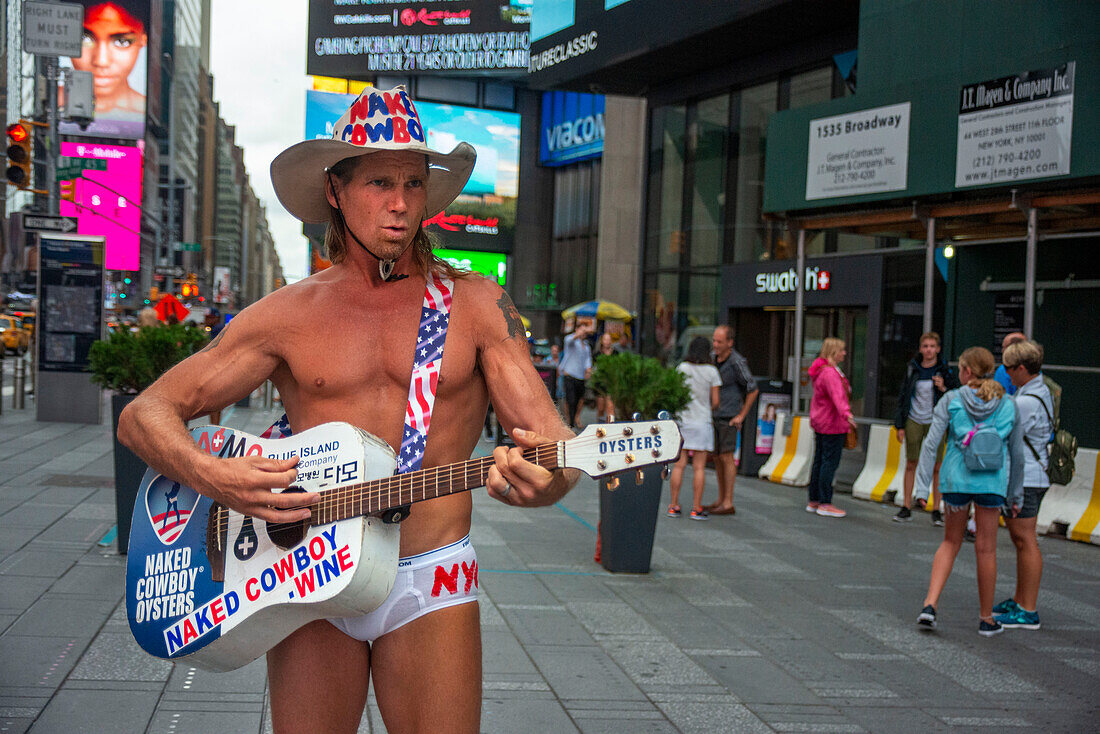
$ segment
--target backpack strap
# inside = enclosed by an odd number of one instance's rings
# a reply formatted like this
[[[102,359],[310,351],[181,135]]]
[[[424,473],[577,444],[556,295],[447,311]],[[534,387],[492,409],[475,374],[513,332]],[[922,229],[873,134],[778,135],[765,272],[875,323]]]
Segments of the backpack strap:
[[[1055,423],[1050,411],[1047,409],[1046,405],[1038,395],[1028,393],[1023,395],[1022,397],[1032,397],[1038,401],[1042,407],[1044,412],[1048,418],[1048,421],[1051,427],[1051,431],[1052,437],[1057,429]]]

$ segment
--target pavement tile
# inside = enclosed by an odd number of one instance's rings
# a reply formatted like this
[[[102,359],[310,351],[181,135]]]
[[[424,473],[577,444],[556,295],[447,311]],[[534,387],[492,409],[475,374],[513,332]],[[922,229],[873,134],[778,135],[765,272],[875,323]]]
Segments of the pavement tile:
[[[676,728],[685,734],[711,734],[715,732],[727,732],[764,733],[773,731],[747,707],[738,703],[664,702],[657,704]]]
[[[34,544],[38,547],[27,547],[8,556],[0,565],[0,575],[7,576],[20,576],[50,579],[57,579],[64,575],[77,560],[80,554],[72,550],[66,550],[46,549],[39,545]]]
[[[0,667],[0,695],[24,696],[29,695],[37,696],[44,695],[61,685],[65,677],[77,662],[79,655],[83,652],[84,644],[72,638],[45,636],[23,636],[9,633],[0,637],[0,659],[3,663]]]
[[[259,731],[263,715],[262,710],[245,712],[217,711],[173,710],[159,707],[149,724],[149,731],[160,732],[236,732]]]
[[[814,693],[774,662],[760,657],[714,657],[699,658],[699,664],[742,701],[749,703],[816,703],[820,700]]]
[[[0,574],[0,612],[20,614],[44,594],[53,582],[50,578],[44,578],[32,576],[22,576],[6,574]]]
[[[64,689],[55,695],[29,731],[34,733],[51,734],[62,732],[78,731],[84,734],[116,734],[120,732],[136,732],[145,731],[156,709],[157,698],[143,692]]]
[[[640,700],[645,698],[641,692],[606,652],[596,647],[527,645],[527,649],[533,661],[559,698],[582,698],[620,700],[629,699]]]
[[[482,705],[481,730],[496,732],[544,732],[551,734],[579,731],[558,701],[550,700],[505,698],[497,695],[484,695]]]
[[[74,638],[89,641],[99,630],[115,606],[116,601],[85,597],[73,597],[55,594],[48,592],[35,602],[9,629],[7,634],[19,636],[46,636]]]
[[[71,679],[119,680],[132,681],[167,681],[174,664],[149,655],[140,648],[129,632],[100,634],[86,651],[71,675]]]
[[[124,569],[117,565],[102,565],[79,562],[49,588],[51,593],[79,596],[88,596],[111,600],[116,603],[124,596],[125,589],[120,583],[120,574],[124,574]]]

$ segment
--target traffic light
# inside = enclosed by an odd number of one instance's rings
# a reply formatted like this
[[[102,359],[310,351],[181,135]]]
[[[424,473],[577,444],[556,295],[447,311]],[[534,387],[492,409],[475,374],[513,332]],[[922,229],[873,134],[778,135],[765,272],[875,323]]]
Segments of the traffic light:
[[[198,296],[197,274],[193,273],[190,273],[181,285],[181,295],[185,298],[190,298]]]
[[[75,203],[75,180],[64,180],[59,182],[60,196],[61,200],[67,201]]]
[[[32,148],[33,138],[30,125],[20,122],[7,125],[7,153],[6,182],[23,190],[30,189],[32,184]]]
[[[149,290],[149,295],[148,300],[153,303],[156,303],[159,299],[160,294],[158,287],[152,286]]]

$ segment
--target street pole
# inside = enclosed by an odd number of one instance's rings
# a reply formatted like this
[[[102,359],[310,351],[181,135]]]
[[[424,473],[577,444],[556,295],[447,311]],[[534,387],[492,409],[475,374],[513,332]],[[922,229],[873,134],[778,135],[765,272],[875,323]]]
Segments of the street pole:
[[[933,312],[934,286],[935,256],[935,217],[929,217],[926,224],[925,282],[924,287],[923,322],[923,333],[932,332]]]
[[[1034,322],[1036,279],[1036,267],[1038,234],[1037,215],[1037,209],[1033,207],[1027,210],[1027,236],[1025,270],[1024,317],[1024,326],[1023,330],[1029,339],[1034,339]]]
[[[60,146],[58,131],[58,67],[56,57],[45,57],[47,88],[47,118],[48,128],[46,144],[46,180],[48,214],[59,215],[59,204],[58,185],[55,179],[57,167],[57,158]]]
[[[798,413],[800,409],[800,390],[803,337],[804,297],[805,288],[803,280],[805,275],[805,229],[799,228],[797,236],[797,258],[795,286],[794,361],[794,367],[792,399],[792,416]]]

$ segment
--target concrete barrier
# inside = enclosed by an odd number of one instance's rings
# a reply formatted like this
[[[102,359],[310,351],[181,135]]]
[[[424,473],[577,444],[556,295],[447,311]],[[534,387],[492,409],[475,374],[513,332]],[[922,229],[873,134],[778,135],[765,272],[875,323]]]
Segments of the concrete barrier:
[[[862,470],[853,484],[852,495],[856,498],[878,502],[885,502],[891,499],[890,495],[901,496],[903,492],[903,480],[905,468],[903,453],[903,444],[898,441],[896,430],[893,426],[879,425],[871,425],[866,453],[866,460]]]
[[[1078,451],[1075,461],[1076,467],[1075,476],[1068,485],[1052,485],[1045,495],[1037,520],[1037,532],[1045,535],[1053,529],[1060,533],[1063,527],[1068,539],[1100,545],[1100,451],[1082,448]]]
[[[781,413],[777,420],[771,456],[759,471],[759,477],[774,482],[794,486],[808,486],[814,457],[814,436],[807,417],[789,415]],[[791,421],[790,435],[786,435],[786,421]]]

